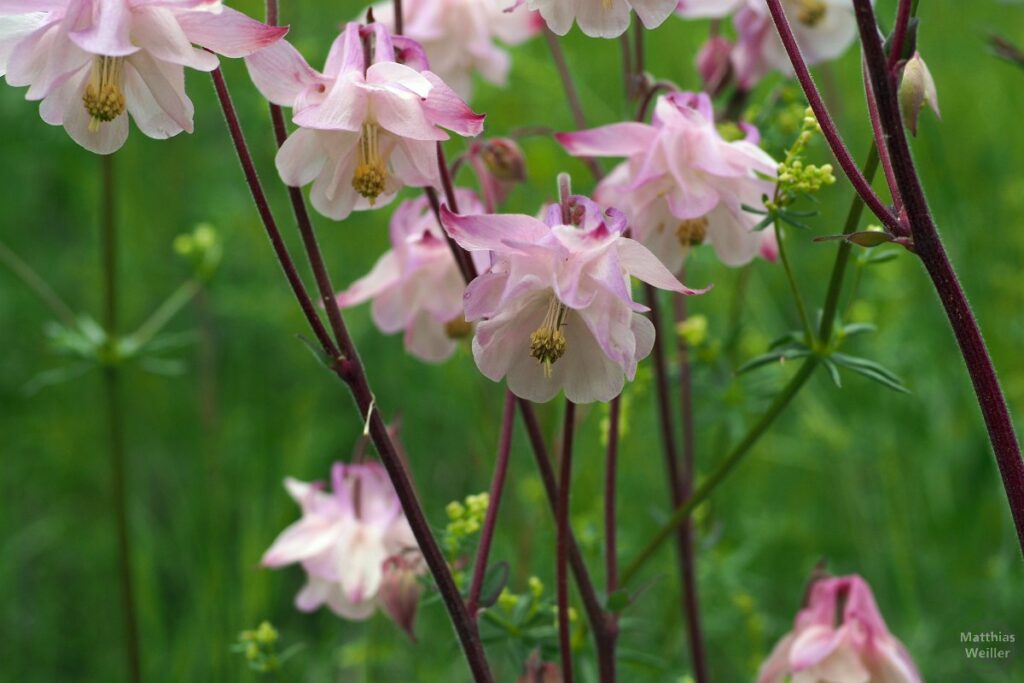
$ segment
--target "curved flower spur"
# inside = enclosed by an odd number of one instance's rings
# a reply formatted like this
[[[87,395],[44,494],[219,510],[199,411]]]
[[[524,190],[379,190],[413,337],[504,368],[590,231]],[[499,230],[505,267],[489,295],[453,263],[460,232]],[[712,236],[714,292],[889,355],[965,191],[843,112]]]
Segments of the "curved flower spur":
[[[227,7],[218,0],[4,0],[0,2],[0,72],[12,86],[28,86],[27,100],[41,100],[40,115],[46,123],[63,126],[71,137],[84,148],[100,154],[112,154],[124,144],[129,132],[128,115],[145,135],[160,140],[193,130],[193,106],[185,91],[184,67],[210,72],[218,67],[218,55],[241,58],[277,42],[289,29],[268,26]]]
[[[626,217],[616,209],[603,210],[587,197],[571,196],[568,201],[571,219],[566,225],[559,205],[548,206],[542,220],[526,215],[494,215],[460,216],[442,206],[442,220],[447,233],[468,252],[491,251],[493,266],[469,284],[465,297],[466,321],[478,321],[473,342],[474,359],[483,374],[496,382],[506,377],[509,389],[518,396],[536,402],[547,402],[563,390],[568,400],[577,403],[612,400],[622,390],[625,380],[634,378],[638,362],[651,353],[655,331],[650,321],[640,313],[649,309],[633,301],[629,281],[630,275],[661,289],[691,295],[706,292],[689,288],[680,283],[648,249],[625,235]]]
[[[276,157],[277,168],[284,183],[296,187],[312,183],[311,201],[318,212],[339,221],[354,211],[388,204],[402,186],[427,187],[440,185],[436,143],[450,138],[442,127],[463,136],[475,136],[482,132],[484,116],[475,114],[457,94],[429,69],[421,48],[415,41],[392,35],[379,22],[365,26],[351,22],[333,44],[322,73],[313,69],[292,45],[284,41],[246,59],[250,74],[259,91],[273,103],[293,109],[293,120],[300,128],[287,139]]]

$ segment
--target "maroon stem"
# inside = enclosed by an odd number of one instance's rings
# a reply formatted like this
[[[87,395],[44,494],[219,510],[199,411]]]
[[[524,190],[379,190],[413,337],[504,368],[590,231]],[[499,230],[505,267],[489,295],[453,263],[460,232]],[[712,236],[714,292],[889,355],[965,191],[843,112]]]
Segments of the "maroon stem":
[[[477,551],[472,580],[467,602],[467,610],[475,619],[479,606],[479,599],[484,580],[501,500],[505,485],[511,447],[515,410],[515,397],[510,391],[506,391],[506,395],[496,464],[490,488],[488,505]]]
[[[404,17],[402,0],[393,0],[394,22],[394,35],[402,35],[404,32]]]
[[[696,569],[695,533],[691,517],[680,527],[683,591],[684,614],[687,622],[690,651],[696,683],[705,683],[709,680],[707,658],[701,621]],[[680,371],[680,400],[682,431],[682,458],[679,489],[673,505],[677,507],[692,496],[695,474],[696,447],[693,396],[692,365],[690,359],[689,346],[680,335],[678,339],[678,355]],[[686,322],[688,314],[687,308],[688,302],[686,296],[674,296],[676,319],[678,323]]]
[[[914,243],[914,251],[922,260],[946,312],[964,358],[988,431],[1016,527],[1019,542],[1024,553],[1024,463],[1010,413],[993,364],[979,327],[940,238],[915,167],[900,112],[894,75],[890,72],[871,3],[865,0],[853,0],[866,60],[878,105],[880,121],[887,140],[897,182],[905,205]]]
[[[545,26],[543,30],[550,51],[557,70],[577,129],[582,130],[588,128],[582,105],[563,51],[556,35]],[[581,160],[587,165],[588,169],[595,180],[600,180],[605,175],[594,157],[582,157]]]
[[[426,187],[424,191],[435,217],[442,229],[445,236],[446,242],[454,258],[461,275],[467,283],[472,281],[475,277],[475,268],[471,269],[472,261],[470,255],[455,242],[444,228],[440,210],[441,203],[436,191],[433,187]],[[458,213],[455,209],[451,211]]]
[[[569,561],[584,608],[594,633],[601,683],[615,683],[614,643],[613,630],[604,612],[577,543],[570,529],[568,540]],[[520,409],[541,479],[552,513],[557,512],[558,487],[552,462],[532,404],[524,399],[519,399]]]
[[[556,586],[558,614],[557,614],[563,683],[573,683],[572,649],[569,613],[568,562],[571,474],[572,454],[575,425],[575,403],[566,400],[562,450],[560,458],[560,470],[558,484],[558,502],[556,508]]]
[[[887,145],[884,137],[870,75],[867,70],[866,62],[862,61],[863,80],[865,88],[867,105],[876,147],[887,185],[893,198],[897,216],[902,214],[903,206],[898,185],[895,178]]]
[[[684,494],[684,479],[679,466],[679,453],[676,442],[668,380],[668,370],[657,290],[652,285],[645,285],[647,305],[650,309],[650,318],[655,327],[655,340],[651,355],[653,360],[658,404],[658,416],[661,433],[664,458],[672,508],[677,509],[690,497]],[[681,608],[687,623],[687,640],[697,683],[707,683],[706,661],[700,627],[699,615],[695,613],[696,605],[695,586],[689,586],[688,576],[693,574],[691,551],[692,540],[689,532],[691,528],[688,522],[679,526],[675,531],[677,558],[680,569]],[[684,438],[692,432],[692,427],[684,431]],[[693,588],[693,604],[690,600],[691,592],[689,588]]]
[[[450,170],[445,155],[442,142],[438,141],[436,145],[439,175],[441,180],[447,206],[454,213],[459,213],[459,208]],[[465,280],[470,283],[478,274],[473,260],[470,254],[461,248],[448,236],[448,241]],[[437,202],[436,191],[428,187],[428,197],[432,197],[431,202],[433,209]],[[439,206],[435,209],[440,223]]]
[[[887,64],[889,71],[893,71],[900,60],[902,56],[914,4],[913,0],[899,0],[895,25],[893,31],[891,44]]]
[[[338,346],[327,336],[321,337],[322,325],[296,272],[294,264],[282,242],[245,139],[225,81],[219,68],[212,72],[217,95],[224,113],[231,137],[257,208],[281,264],[310,325],[320,340],[324,352],[334,358],[332,369],[348,386],[391,480],[424,558],[449,613],[474,679],[478,683],[491,683],[493,679],[479,637],[474,620],[470,617],[441,550],[432,534],[429,524],[417,499],[415,490],[375,401],[358,354],[339,314]],[[337,305],[332,295],[324,296],[329,311]]]
[[[781,39],[794,68],[797,77],[827,141],[840,166],[866,204],[893,233],[899,234],[900,227],[896,217],[875,193],[847,149],[826,107],[803,58],[800,49],[781,5],[781,0],[766,0]]]

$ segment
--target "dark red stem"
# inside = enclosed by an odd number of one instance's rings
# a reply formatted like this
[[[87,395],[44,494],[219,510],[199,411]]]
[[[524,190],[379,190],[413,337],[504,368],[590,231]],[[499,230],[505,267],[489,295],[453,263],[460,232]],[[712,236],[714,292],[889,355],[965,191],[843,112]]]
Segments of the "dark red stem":
[[[376,403],[357,352],[345,328],[339,312],[337,317],[339,324],[338,346],[318,332],[324,352],[336,358],[332,370],[348,385],[362,418],[368,425],[370,436],[389,475],[421,551],[449,613],[474,679],[478,683],[493,683],[493,678],[480,641],[475,622],[469,615],[443,554],[434,537],[416,495],[415,490]],[[226,84],[219,68],[212,72],[217,95],[224,113],[232,140],[260,215],[281,264],[314,332],[322,328],[289,254],[284,246],[259,179]],[[330,308],[337,308],[332,293],[324,297],[330,315]],[[319,254],[310,254],[311,259],[318,258]]]
[[[582,105],[563,51],[556,35],[545,26],[543,31],[562,84],[566,99],[571,111],[576,129],[581,130],[588,128]],[[600,180],[605,175],[594,157],[582,157],[581,160],[587,165],[588,169],[595,180]]]
[[[556,584],[558,615],[558,626],[562,668],[563,683],[573,683],[572,650],[569,611],[568,559],[571,474],[573,440],[575,428],[575,404],[566,399],[562,449],[560,457],[560,470],[558,484],[558,500],[556,508]]]
[[[489,501],[482,529],[476,557],[471,585],[467,601],[467,610],[475,619],[479,605],[479,601],[487,566],[501,500],[505,485],[511,447],[516,402],[513,393],[506,391],[501,431],[496,463],[489,494]]]
[[[609,427],[607,437],[604,510],[605,554],[607,593],[611,596],[618,588],[617,533],[616,532],[616,498],[621,405],[621,395],[616,397],[609,403]]]
[[[850,154],[835,125],[813,80],[785,14],[780,0],[766,0],[781,39],[794,68],[797,77],[827,141],[840,166],[866,204],[894,234],[899,234],[900,227],[897,218],[876,194]]]
[[[900,112],[896,90],[895,76],[890,72],[872,6],[867,0],[853,0],[866,61],[877,100],[881,124],[888,143],[894,171],[910,224],[915,250],[930,276],[949,319],[966,364],[988,431],[1016,527],[1019,542],[1024,553],[1024,464],[1009,410],[983,336],[940,238],[915,167]]]
[[[890,51],[887,62],[888,70],[893,73],[902,55],[912,13],[913,5],[913,0],[899,0],[895,25],[893,30]]]
[[[404,32],[404,17],[402,0],[393,0],[394,22],[394,35],[402,35]]]

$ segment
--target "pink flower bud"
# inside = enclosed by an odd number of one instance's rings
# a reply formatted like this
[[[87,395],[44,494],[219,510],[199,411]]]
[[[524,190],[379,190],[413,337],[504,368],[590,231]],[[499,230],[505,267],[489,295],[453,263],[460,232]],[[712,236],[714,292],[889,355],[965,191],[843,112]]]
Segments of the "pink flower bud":
[[[941,120],[937,96],[937,91],[935,83],[926,64],[917,51],[912,58],[905,63],[899,90],[899,99],[903,117],[908,128],[916,137],[919,116],[926,103]]]
[[[378,595],[382,610],[415,642],[414,624],[423,588],[417,577],[417,572],[405,558],[397,556],[385,560],[382,580]]]
[[[522,151],[515,141],[505,138],[498,138],[485,141],[480,151],[480,155],[488,170],[499,180],[514,182],[524,182],[526,178],[525,161]]]
[[[733,48],[733,43],[723,36],[712,36],[702,47],[697,56],[697,68],[703,84],[703,90],[713,96],[719,94],[732,78],[733,72],[731,60]]]

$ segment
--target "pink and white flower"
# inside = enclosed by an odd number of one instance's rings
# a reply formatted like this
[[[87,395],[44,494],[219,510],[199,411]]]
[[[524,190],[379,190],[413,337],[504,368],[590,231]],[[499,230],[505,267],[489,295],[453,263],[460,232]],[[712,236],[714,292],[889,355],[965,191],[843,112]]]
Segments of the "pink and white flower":
[[[477,136],[482,130],[484,116],[473,113],[461,98],[436,75],[424,69],[426,61],[418,44],[408,38],[392,37],[383,25],[349,23],[330,49],[324,72],[316,72],[286,40],[246,59],[254,83],[270,102],[293,108],[293,120],[300,128],[284,143],[275,160],[283,182],[296,187],[312,183],[311,199],[316,210],[339,221],[355,210],[387,204],[403,186],[427,187],[439,185],[437,142],[449,139],[442,127],[464,136]],[[364,38],[373,43],[373,56],[368,64],[364,55]],[[401,55],[408,63],[396,61]]]
[[[427,362],[442,362],[455,351],[459,339],[469,336],[472,330],[463,315],[463,298],[465,282],[426,196],[400,203],[392,216],[390,224],[391,249],[380,258],[370,272],[337,296],[340,307],[350,307],[372,300],[372,315],[376,326],[389,335],[404,330],[405,349],[411,354]],[[461,210],[471,214],[483,213],[483,207],[475,194],[468,190],[458,189],[456,196]],[[485,270],[490,264],[487,254],[477,253],[475,259],[478,270]]]
[[[403,5],[404,35],[420,43],[429,61],[430,69],[465,99],[471,97],[473,86],[473,74],[478,73],[485,81],[504,87],[511,65],[510,53],[498,46],[497,41],[512,46],[521,44],[538,33],[542,25],[539,14],[517,7],[506,12],[513,0],[404,0]],[[393,30],[394,26],[394,3],[389,0],[373,7],[376,20]]]
[[[218,67],[217,54],[229,57],[243,57],[278,41],[289,29],[267,26],[225,6],[218,0],[0,0],[0,72],[12,86],[28,86],[27,99],[41,102],[40,111],[43,120],[52,125],[62,125],[76,142],[95,153],[110,154],[122,147],[129,133],[129,115],[148,137],[164,139],[193,130],[193,105],[185,91],[184,68],[211,71]]]
[[[285,487],[302,510],[302,518],[284,530],[265,553],[261,561],[263,566],[275,568],[300,562],[307,575],[307,583],[296,597],[295,606],[302,611],[314,611],[324,604],[341,617],[356,620],[367,619],[377,609],[381,587],[391,583],[387,572],[412,570],[422,574],[422,557],[393,487],[383,466],[377,463],[335,464],[332,470],[332,492],[325,491],[320,483],[306,483],[291,478],[285,479]]]
[[[586,35],[594,37],[611,38],[621,35],[629,27],[631,10],[636,12],[637,16],[646,28],[652,29],[658,26],[675,10],[678,0],[526,0],[529,9],[538,10],[550,29],[558,35],[566,35],[571,28],[574,21]]]
[[[762,0],[681,0],[677,13],[688,18],[721,18],[732,15],[738,38],[732,56],[734,73],[741,88],[750,89],[769,71],[777,70],[789,75],[793,73],[790,61],[779,38],[766,3]],[[780,0],[807,64],[813,65],[834,59],[843,54],[856,37],[857,29],[851,0]]]
[[[724,264],[734,266],[745,264],[759,254],[766,236],[753,230],[762,218],[745,210],[743,206],[762,208],[764,196],[773,194],[777,163],[757,146],[757,131],[748,126],[746,140],[726,142],[716,130],[710,98],[706,95],[680,92],[660,97],[651,124],[629,122],[555,136],[570,153],[577,156],[613,156],[628,157],[600,184],[594,196],[602,203],[617,206],[625,211],[636,238],[659,257],[672,272],[678,271],[691,247],[708,241]]]
[[[449,235],[468,252],[492,252],[492,267],[469,284],[465,297],[465,319],[478,322],[473,342],[474,359],[483,374],[496,382],[506,377],[509,389],[518,396],[537,402],[548,401],[563,390],[568,399],[577,403],[612,400],[622,389],[625,380],[634,378],[638,362],[651,352],[655,330],[650,321],[639,313],[648,309],[632,300],[630,275],[662,289],[690,295],[700,293],[683,286],[644,246],[622,235],[626,227],[625,217],[615,209],[604,211],[585,197],[571,197],[571,218],[566,225],[559,206],[548,207],[542,221],[527,215],[459,216],[442,207],[443,224]]]
[[[787,680],[796,683],[922,683],[922,679],[905,647],[889,631],[879,611],[870,587],[861,577],[854,575],[817,580],[813,585],[807,606],[797,614],[794,630],[779,642],[760,670],[756,683],[782,683]]]

